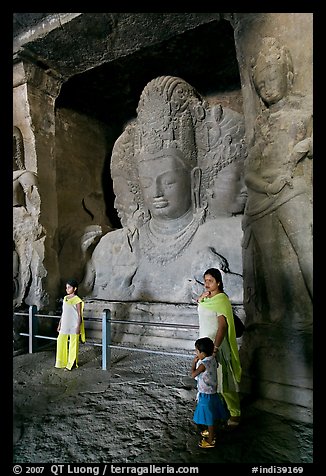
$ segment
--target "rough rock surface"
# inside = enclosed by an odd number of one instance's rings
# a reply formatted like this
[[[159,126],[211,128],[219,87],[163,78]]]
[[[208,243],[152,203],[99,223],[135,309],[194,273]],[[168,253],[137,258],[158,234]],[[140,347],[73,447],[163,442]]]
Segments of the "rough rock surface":
[[[191,358],[131,351],[124,349],[112,349],[110,370],[101,370],[101,347],[81,345],[79,368],[68,371],[54,368],[55,347],[32,354],[20,354],[13,358],[14,440],[13,463],[181,463],[194,465],[202,463],[250,463],[255,464],[312,463],[312,425],[301,424],[258,410],[256,402],[242,401],[243,417],[240,427],[233,431],[219,430],[215,449],[205,449],[198,448],[199,430],[192,421],[196,393],[194,381],[189,375]]]

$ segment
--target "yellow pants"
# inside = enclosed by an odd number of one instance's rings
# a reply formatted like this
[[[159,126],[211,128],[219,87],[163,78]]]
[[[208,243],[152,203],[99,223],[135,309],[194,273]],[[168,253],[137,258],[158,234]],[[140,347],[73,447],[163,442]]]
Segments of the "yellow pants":
[[[59,333],[57,340],[56,360],[55,367],[58,368],[66,368],[69,370],[71,370],[75,362],[78,369],[78,362],[79,340],[79,334],[63,334]],[[69,347],[68,344],[68,336],[69,338]]]
[[[238,392],[234,391],[229,391],[231,392],[223,392],[222,395],[225,400],[226,403],[231,416],[240,416],[241,414],[240,405],[240,401]]]

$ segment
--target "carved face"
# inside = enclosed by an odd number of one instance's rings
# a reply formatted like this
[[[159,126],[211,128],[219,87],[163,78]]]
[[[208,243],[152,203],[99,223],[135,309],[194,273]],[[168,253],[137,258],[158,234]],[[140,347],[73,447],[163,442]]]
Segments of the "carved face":
[[[256,71],[254,76],[255,86],[259,95],[266,104],[271,105],[277,103],[281,99],[287,94],[287,75],[286,66],[281,63],[273,63],[264,65],[264,69],[260,64]]]
[[[139,174],[140,182],[145,202],[153,217],[167,219],[175,219],[184,215],[191,208],[191,190],[190,171],[186,170],[181,160],[170,155],[168,156],[152,159],[140,162],[139,167]]]
[[[128,221],[132,216],[138,207],[135,196],[131,191],[127,179],[122,176],[117,176],[113,178],[113,186],[114,192],[116,196],[114,203],[114,207],[116,208],[120,220],[122,225],[126,226]]]
[[[226,216],[243,213],[244,208],[247,196],[246,189],[243,178],[241,162],[234,162],[224,168],[218,173],[213,182],[211,187],[207,191],[208,210],[211,217]]]

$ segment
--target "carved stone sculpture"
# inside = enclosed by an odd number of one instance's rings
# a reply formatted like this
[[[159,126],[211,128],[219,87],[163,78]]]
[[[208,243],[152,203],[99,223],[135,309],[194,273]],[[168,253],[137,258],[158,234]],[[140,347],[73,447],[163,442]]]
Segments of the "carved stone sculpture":
[[[34,296],[38,296],[40,287],[38,280],[41,279],[44,268],[42,264],[43,256],[41,241],[44,240],[43,229],[38,220],[40,209],[40,197],[37,188],[37,177],[35,173],[25,168],[24,161],[24,145],[22,133],[19,128],[15,127],[13,129],[13,230],[14,252],[14,261],[19,267],[15,266],[14,269],[16,285],[13,300],[14,307],[18,307],[23,304],[32,304],[36,301],[29,303],[28,300],[29,293]]]
[[[35,173],[26,169],[24,165],[24,147],[23,138],[20,129],[14,126],[13,131],[13,207],[25,207],[31,214],[34,210],[33,197],[32,198],[33,187],[37,185],[37,178]]]
[[[269,316],[267,322],[281,322],[300,330],[311,328],[312,320],[312,203],[311,190],[307,170],[309,160],[312,156],[312,110],[309,101],[291,92],[293,81],[293,68],[290,53],[273,38],[268,37],[263,40],[263,46],[253,66],[253,81],[260,100],[261,113],[256,118],[253,144],[249,148],[246,166],[245,182],[248,189],[248,198],[243,222],[244,236],[244,267],[247,286],[245,290],[245,299],[251,316]],[[263,313],[262,304],[266,299],[258,299],[265,294],[268,305]]]
[[[130,123],[114,145],[111,162],[111,173],[114,191],[116,195],[115,204],[123,228],[112,231],[105,235],[95,249],[91,259],[87,264],[85,276],[81,285],[81,292],[86,293],[92,292],[92,296],[109,299],[124,300],[131,299],[134,288],[132,280],[137,268],[136,257],[134,246],[134,242],[138,240],[138,229],[143,221],[141,210],[141,198],[137,172],[132,160],[133,156],[134,124]]]
[[[112,300],[125,300],[174,303],[190,303],[198,291],[204,270],[213,265],[221,269],[227,291],[234,302],[242,303],[241,213],[244,207],[243,161],[245,154],[243,144],[244,129],[242,115],[220,106],[210,107],[193,87],[180,78],[165,76],[152,80],[144,89],[137,108],[137,118],[129,124],[114,146],[111,164],[111,170],[117,208],[124,228],[109,233],[102,238],[94,251],[83,285],[93,298]],[[223,171],[225,175],[221,182],[228,197],[219,211],[219,203],[212,201],[213,192]],[[241,194],[242,205],[235,205]],[[234,196],[230,197],[229,187],[234,190]]]
[[[80,204],[81,211],[80,218],[76,220],[76,217],[71,217],[64,226],[60,227],[59,238],[59,249],[58,254],[61,271],[62,281],[68,280],[71,275],[76,276],[76,280],[81,280],[85,276],[87,265],[91,257],[93,251],[100,239],[108,232],[112,230],[105,213],[104,199],[102,191],[93,191],[84,196]]]
[[[15,306],[15,301],[19,295],[20,285],[20,263],[19,256],[15,247],[15,243],[13,240],[13,294],[14,304]]]

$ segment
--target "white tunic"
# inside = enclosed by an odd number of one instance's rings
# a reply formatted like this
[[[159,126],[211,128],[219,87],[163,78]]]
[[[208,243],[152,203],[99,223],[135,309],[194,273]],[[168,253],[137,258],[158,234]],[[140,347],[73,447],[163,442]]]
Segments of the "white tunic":
[[[77,334],[76,330],[79,320],[77,308],[77,304],[71,305],[66,296],[63,301],[63,307],[61,319],[61,324],[59,334]]]

